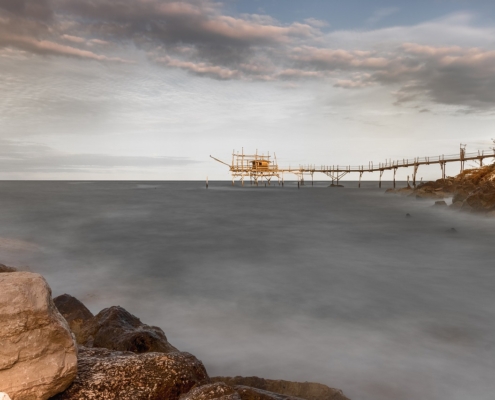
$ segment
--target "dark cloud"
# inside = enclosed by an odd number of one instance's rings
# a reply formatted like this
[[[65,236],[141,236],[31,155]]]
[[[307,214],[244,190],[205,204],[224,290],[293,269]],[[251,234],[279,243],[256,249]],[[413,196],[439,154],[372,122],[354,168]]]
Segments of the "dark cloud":
[[[53,16],[53,11],[49,0],[0,0],[0,9],[6,10],[8,12],[23,17],[41,20],[50,20]]]
[[[394,56],[396,60],[388,67],[374,74],[370,79],[386,84],[392,81],[403,85],[397,93],[397,103],[415,101],[426,97],[437,103],[452,105],[462,105],[477,108],[492,108],[495,104],[495,51],[485,50],[477,48],[443,47],[426,46],[413,43],[403,45]],[[402,62],[403,58],[408,62]]]
[[[61,11],[78,18],[82,17],[91,19],[90,23],[101,24],[118,24],[122,32],[132,37],[140,34],[168,44],[209,44],[217,46],[225,45],[248,46],[282,42],[286,42],[292,37],[310,37],[317,31],[308,24],[294,23],[286,26],[282,26],[271,19],[258,16],[246,16],[238,18],[222,15],[218,4],[206,0],[198,1],[169,1],[151,0],[147,1],[125,0],[97,0],[89,2],[85,1],[58,0],[57,4]]]

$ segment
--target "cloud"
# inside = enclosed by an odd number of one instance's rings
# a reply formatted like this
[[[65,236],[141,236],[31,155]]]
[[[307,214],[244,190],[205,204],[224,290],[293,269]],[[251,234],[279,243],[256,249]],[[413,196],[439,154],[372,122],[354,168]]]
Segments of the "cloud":
[[[304,46],[300,47],[294,49],[290,57],[302,68],[312,67],[319,70],[325,70],[348,69],[356,68],[363,69],[378,69],[386,67],[390,61],[387,58],[379,56],[372,52],[366,51],[349,51],[341,49],[333,49]]]
[[[305,21],[303,22],[307,23],[307,24],[317,28],[324,28],[330,26],[330,24],[326,21],[313,18],[307,18],[303,20]]]
[[[367,24],[370,25],[374,25],[385,18],[398,12],[400,8],[394,7],[388,7],[386,8],[382,8],[378,10],[375,11],[367,20]]]
[[[413,43],[406,43],[401,46],[405,58],[399,59],[396,65],[403,67],[401,71],[382,71],[381,75],[374,76],[378,81],[385,79],[387,75],[395,74],[395,79],[403,82],[403,86],[398,94],[398,103],[412,101],[420,97],[425,96],[437,103],[456,105],[463,105],[478,108],[489,108],[495,106],[495,51],[476,48],[462,48],[457,46],[439,47],[420,45]],[[415,68],[408,68],[403,60],[407,60]]]
[[[337,87],[349,89],[357,89],[367,87],[372,85],[372,83],[366,80],[359,79],[353,80],[347,79],[339,79],[334,85],[334,87]]]
[[[88,59],[100,61],[129,62],[129,61],[116,57],[109,57],[104,55],[100,55],[90,51],[69,46],[46,40],[37,40],[30,37],[11,34],[3,32],[3,35],[0,31],[0,46],[13,46],[19,49],[34,53],[46,55],[58,55]]]
[[[184,157],[163,157],[133,156],[122,156],[106,154],[74,154],[57,151],[45,145],[29,142],[25,142],[9,140],[0,140],[1,145],[0,156],[0,167],[5,172],[57,172],[61,171],[72,172],[78,172],[91,170],[95,171],[124,168],[136,168],[141,169],[192,164],[198,162]]]
[[[275,20],[266,16],[254,15],[245,15],[241,17],[234,17],[222,14],[218,4],[207,0],[197,1],[169,1],[149,0],[145,1],[129,0],[97,0],[90,2],[75,2],[67,0],[58,0],[58,5],[63,12],[70,16],[91,18],[94,27],[104,32],[104,26],[111,27],[121,34],[133,38],[138,36],[168,44],[187,43],[219,46],[220,45],[240,45],[249,46],[257,44],[288,42],[291,37],[310,37],[316,34],[317,30],[308,24],[294,23],[287,25],[278,24]]]
[[[233,70],[213,65],[208,65],[205,63],[196,63],[188,61],[184,61],[178,60],[167,56],[165,57],[157,58],[156,61],[164,64],[170,67],[180,68],[194,73],[201,76],[208,76],[217,79],[233,79],[240,76],[240,72],[237,70]]]
[[[67,33],[59,33],[59,24],[51,18],[52,14],[48,1],[31,2],[27,0],[15,5],[11,1],[0,0],[0,48],[12,48],[35,54],[45,55],[65,56],[102,61],[121,62],[126,62],[123,58],[97,54],[83,47],[87,39]]]
[[[53,11],[50,4],[50,0],[0,0],[0,8],[14,15],[41,20],[50,20],[53,15]]]
[[[60,37],[63,39],[67,40],[71,42],[78,43],[85,43],[86,41],[86,39],[81,37],[64,34]]]

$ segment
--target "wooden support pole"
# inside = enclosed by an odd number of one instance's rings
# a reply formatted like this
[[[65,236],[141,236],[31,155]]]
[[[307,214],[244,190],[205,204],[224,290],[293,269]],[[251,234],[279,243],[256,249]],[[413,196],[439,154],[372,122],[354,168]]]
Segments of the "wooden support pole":
[[[416,187],[416,179],[417,171],[419,167],[419,164],[415,161],[413,172],[413,186]]]

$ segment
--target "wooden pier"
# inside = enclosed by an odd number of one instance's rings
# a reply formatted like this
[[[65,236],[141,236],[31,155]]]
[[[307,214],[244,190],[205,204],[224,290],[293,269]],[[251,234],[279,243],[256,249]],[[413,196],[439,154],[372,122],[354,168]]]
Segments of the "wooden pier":
[[[445,171],[447,163],[460,162],[460,172],[464,171],[465,161],[477,161],[482,167],[484,159],[495,158],[495,147],[490,150],[480,150],[476,152],[466,153],[465,146],[461,145],[459,154],[430,157],[420,157],[411,159],[393,160],[388,160],[383,163],[375,163],[371,162],[366,165],[357,166],[325,165],[318,166],[314,165],[300,166],[296,168],[280,168],[277,162],[276,155],[259,155],[257,151],[253,154],[237,153],[233,152],[231,165],[211,156],[215,160],[229,167],[232,177],[232,185],[234,185],[236,177],[240,179],[242,186],[247,179],[252,184],[258,185],[260,181],[264,181],[270,186],[272,179],[276,178],[279,184],[284,185],[284,174],[288,173],[296,175],[299,184],[304,185],[304,175],[310,175],[313,183],[314,173],[323,173],[330,177],[333,183],[339,184],[341,178],[350,173],[359,173],[359,188],[364,172],[379,172],[379,187],[381,187],[382,176],[384,171],[393,170],[393,184],[395,189],[395,180],[397,169],[413,167],[412,178],[413,187],[415,186],[417,173],[419,166],[424,165],[439,164],[443,180],[446,176]]]

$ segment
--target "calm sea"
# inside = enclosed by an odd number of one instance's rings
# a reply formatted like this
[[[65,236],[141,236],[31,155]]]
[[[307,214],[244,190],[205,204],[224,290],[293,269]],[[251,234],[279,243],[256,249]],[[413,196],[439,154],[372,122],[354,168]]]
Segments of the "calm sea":
[[[317,182],[314,187],[288,183],[283,187],[231,187],[228,182],[211,182],[208,191],[201,182],[0,182],[0,262],[43,274],[51,285],[54,296],[67,292],[79,298],[95,313],[107,306],[120,305],[141,318],[143,322],[162,327],[173,345],[202,359],[211,375],[257,375],[265,378],[321,382],[341,389],[353,400],[442,400],[493,400],[495,389],[495,221],[431,207],[433,202],[388,195],[374,183],[366,182],[360,190],[355,183],[344,182],[345,188],[328,188],[328,182]]]

